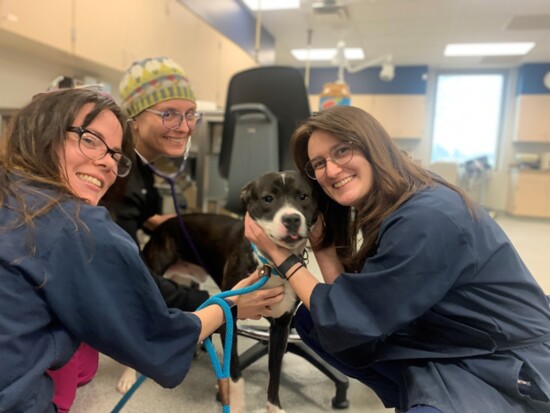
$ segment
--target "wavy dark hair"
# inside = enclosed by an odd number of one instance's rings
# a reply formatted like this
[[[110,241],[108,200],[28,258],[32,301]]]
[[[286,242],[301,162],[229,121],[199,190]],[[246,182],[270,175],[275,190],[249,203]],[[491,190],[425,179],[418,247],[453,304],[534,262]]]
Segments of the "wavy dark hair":
[[[372,166],[373,184],[368,196],[355,208],[342,206],[327,196],[317,181],[312,180],[315,197],[325,221],[326,229],[319,247],[327,247],[334,244],[347,271],[360,271],[366,259],[375,253],[376,241],[382,222],[386,218],[414,194],[436,184],[441,184],[457,192],[463,199],[471,214],[476,215],[473,203],[461,189],[449,183],[418,165],[398,148],[380,123],[371,115],[359,108],[347,106],[335,106],[307,119],[294,133],[291,138],[291,145],[294,161],[299,171],[306,177],[305,166],[308,161],[308,144],[311,134],[317,130],[328,133],[339,140],[353,143],[355,149],[360,151]],[[359,246],[359,236],[363,240]]]
[[[110,95],[84,88],[78,89],[64,89],[52,92],[42,93],[33,97],[32,101],[18,111],[10,121],[6,135],[0,140],[0,208],[5,208],[9,197],[15,198],[16,202],[8,206],[19,211],[19,218],[14,226],[27,225],[32,226],[35,218],[45,214],[54,206],[67,199],[79,199],[71,192],[67,178],[60,167],[62,160],[59,159],[58,150],[65,146],[67,128],[71,126],[79,112],[86,104],[93,104],[93,109],[88,113],[81,126],[86,127],[104,110],[111,111],[117,118],[123,130],[122,151],[130,156],[133,152],[133,141],[131,132],[127,125],[127,118]],[[26,199],[31,194],[44,202],[35,203],[31,206]]]

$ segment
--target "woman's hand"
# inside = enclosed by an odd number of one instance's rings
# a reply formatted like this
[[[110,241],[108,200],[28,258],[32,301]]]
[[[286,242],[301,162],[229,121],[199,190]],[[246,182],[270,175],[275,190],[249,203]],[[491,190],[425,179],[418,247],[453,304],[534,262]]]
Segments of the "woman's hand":
[[[238,314],[237,318],[242,319],[258,319],[263,316],[267,317],[272,316],[272,311],[271,306],[281,302],[284,296],[284,286],[280,286],[274,288],[262,290],[257,290],[246,294],[230,297],[228,298],[235,302],[238,308]],[[242,280],[233,287],[232,290],[238,290],[249,286],[259,281],[260,277],[257,270],[246,278]]]
[[[248,240],[254,244],[262,251],[268,255],[273,258],[275,254],[278,250],[283,248],[278,246],[267,236],[262,228],[250,217],[249,213],[246,213],[244,222],[245,230],[245,236]]]
[[[161,224],[167,220],[178,216],[174,213],[171,214],[167,214],[161,215],[157,214],[152,216],[145,221],[143,225],[146,228],[151,231],[155,229]]]

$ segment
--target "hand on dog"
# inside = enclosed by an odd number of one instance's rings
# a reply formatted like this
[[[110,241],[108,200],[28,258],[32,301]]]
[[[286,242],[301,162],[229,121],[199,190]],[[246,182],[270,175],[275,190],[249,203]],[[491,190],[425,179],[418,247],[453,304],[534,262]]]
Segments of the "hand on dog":
[[[271,258],[273,262],[282,261],[289,255],[289,251],[279,246],[278,246],[250,216],[249,213],[246,213],[244,222],[245,230],[245,236],[250,242],[254,243],[257,247]]]
[[[231,297],[229,298],[234,301],[235,301],[238,307],[237,319],[260,319],[262,316],[267,317],[272,316],[271,306],[283,301],[284,286],[279,286],[274,288],[262,290],[257,290],[247,294]],[[256,271],[246,278],[242,280],[233,287],[233,290],[242,289],[257,282],[260,278],[258,271]]]

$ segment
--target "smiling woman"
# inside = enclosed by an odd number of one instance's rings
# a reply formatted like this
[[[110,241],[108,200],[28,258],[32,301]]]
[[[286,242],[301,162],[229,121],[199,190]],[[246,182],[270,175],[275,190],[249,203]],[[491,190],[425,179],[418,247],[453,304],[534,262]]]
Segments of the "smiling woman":
[[[132,366],[165,387],[172,387],[180,383],[188,372],[197,343],[211,334],[223,324],[222,310],[214,305],[191,313],[168,308],[142,259],[132,238],[113,222],[105,208],[96,205],[118,176],[127,173],[129,162],[124,155],[133,144],[125,116],[110,97],[87,89],[67,89],[38,95],[16,114],[5,138],[0,143],[0,312],[0,352],[2,359],[0,374],[0,411],[48,413],[67,411],[73,399],[77,381],[69,373],[80,378],[79,363],[86,359],[85,381],[91,380],[97,367],[97,351]],[[243,302],[240,295],[231,300],[239,305],[239,318],[259,317],[262,309],[280,301],[279,297],[266,297],[256,302]],[[234,288],[246,287],[259,279],[253,275]]]
[[[298,170],[310,179],[323,224],[315,226],[310,242],[323,279],[323,284],[306,268],[293,264],[290,284],[303,303],[295,315],[294,324],[304,343],[335,368],[373,389],[386,406],[408,413],[456,413],[480,411],[487,413],[550,412],[550,311],[547,298],[503,231],[488,213],[473,202],[463,191],[423,168],[401,152],[379,122],[368,113],[356,107],[334,106],[308,119],[299,126],[291,138],[293,156]],[[247,217],[244,235],[279,266],[288,259],[289,254],[272,242],[260,227]]]
[[[131,164],[130,160],[118,151],[112,150],[109,145],[120,148],[122,141],[122,127],[115,115],[111,111],[103,110],[92,121],[87,127],[96,131],[94,133],[79,126],[71,126],[67,128],[67,135],[74,137],[73,133],[77,132],[77,139],[67,139],[62,155],[65,159],[63,170],[73,192],[91,205],[97,205],[107,190],[114,182],[118,174],[124,173],[125,175],[129,172]],[[86,104],[77,114],[74,123],[81,124],[93,108],[93,104]],[[122,170],[118,167],[122,162]]]
[[[7,171],[12,171],[24,181],[38,180],[59,190],[59,194],[52,198],[44,207],[44,214],[53,205],[65,199],[77,196],[96,206],[100,198],[116,178],[116,165],[112,157],[93,160],[79,149],[80,138],[67,130],[74,126],[93,129],[114,147],[118,147],[118,153],[127,158],[122,152],[131,153],[132,137],[126,126],[126,118],[110,96],[84,89],[78,90],[65,90],[39,94],[33,98],[32,102],[15,115],[8,131],[6,140],[2,141],[2,167]],[[92,196],[89,190],[84,191],[76,190],[82,187],[77,178],[78,174],[82,176],[86,175],[100,181],[100,185],[94,185],[96,194]],[[48,116],[44,115],[44,105],[50,105]],[[25,211],[23,197],[22,210]],[[64,158],[67,162],[60,162]]]

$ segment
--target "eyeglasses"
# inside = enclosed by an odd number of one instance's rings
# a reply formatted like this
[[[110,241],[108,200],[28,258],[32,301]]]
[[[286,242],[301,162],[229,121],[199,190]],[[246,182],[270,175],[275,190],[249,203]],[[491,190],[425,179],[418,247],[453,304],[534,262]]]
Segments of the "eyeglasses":
[[[116,163],[117,166],[116,175],[123,178],[129,174],[132,164],[130,159],[122,153],[109,148],[105,141],[94,133],[84,128],[72,126],[65,129],[69,132],[77,133],[79,138],[78,143],[79,149],[83,155],[92,160],[98,160],[102,159],[109,154]]]
[[[171,110],[163,111],[159,111],[151,109],[145,109],[145,111],[161,116],[163,125],[166,129],[173,130],[180,128],[184,118],[185,118],[187,125],[190,129],[194,129],[200,126],[202,119],[202,113],[193,111],[190,111],[183,114],[177,111]]]
[[[354,151],[352,142],[347,142],[338,144],[330,149],[329,156],[325,157],[316,157],[307,162],[305,166],[305,172],[312,180],[318,180],[326,175],[327,159],[329,159],[335,164],[339,166],[343,166],[350,162],[353,156]]]

